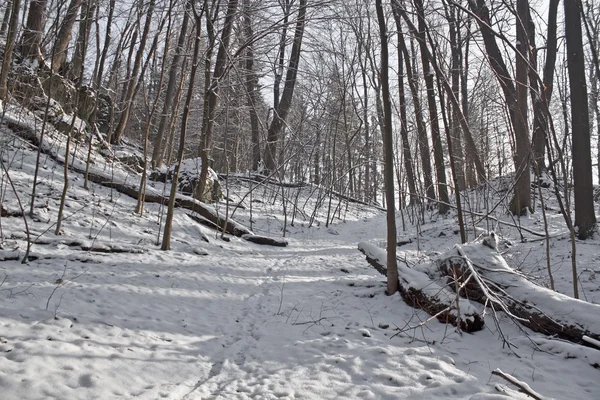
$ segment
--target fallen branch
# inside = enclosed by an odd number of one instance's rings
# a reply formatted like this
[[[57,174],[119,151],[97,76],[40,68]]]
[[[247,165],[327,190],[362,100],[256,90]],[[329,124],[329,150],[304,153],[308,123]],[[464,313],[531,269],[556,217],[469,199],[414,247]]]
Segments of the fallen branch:
[[[536,392],[526,383],[521,381],[510,375],[505,373],[499,369],[492,370],[493,375],[499,376],[503,378],[515,386],[518,387],[519,391],[537,400],[544,400],[544,397]]]

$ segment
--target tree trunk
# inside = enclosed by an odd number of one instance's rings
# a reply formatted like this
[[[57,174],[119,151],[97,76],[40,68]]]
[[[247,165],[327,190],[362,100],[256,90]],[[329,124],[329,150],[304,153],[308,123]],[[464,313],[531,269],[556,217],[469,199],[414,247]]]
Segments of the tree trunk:
[[[300,58],[301,48],[304,31],[306,11],[306,0],[300,0],[298,14],[293,42],[282,95],[278,105],[277,109],[273,110],[274,115],[267,133],[267,141],[265,155],[265,167],[268,172],[273,172],[276,168],[277,143],[281,132],[288,114],[291,107]]]
[[[42,58],[41,45],[46,19],[47,18],[46,11],[47,0],[31,0],[29,6],[29,11],[26,24],[21,37],[21,54],[25,60],[40,62]]]
[[[432,281],[425,273],[398,263],[398,288],[403,299],[407,304],[415,308],[423,310],[436,318],[442,323],[449,323],[460,328],[464,332],[475,332],[484,329],[484,320],[475,307],[470,301],[458,296],[445,287],[445,281],[443,284]],[[358,243],[358,249],[365,255],[368,262],[380,273],[387,277],[387,256],[385,252],[369,243]]]
[[[124,103],[122,112],[118,124],[112,137],[112,143],[119,143],[124,132],[128,122],[136,87],[138,82],[138,77],[140,70],[143,56],[144,56],[146,44],[151,24],[155,4],[155,0],[150,0],[146,14],[146,18],[140,43],[135,57],[133,70],[127,86],[127,90],[123,101]]]
[[[431,70],[428,58],[426,54],[427,48],[426,35],[425,31],[426,27],[425,14],[423,0],[414,0],[414,4],[417,12],[418,20],[418,34],[417,38],[419,43],[423,72],[426,88],[430,123],[434,154],[434,162],[436,173],[439,202],[438,203],[438,210],[439,214],[443,215],[449,212],[449,200],[442,142],[440,134],[434,84],[434,74]]]
[[[491,25],[489,10],[484,0],[469,0],[469,5],[474,14],[478,17],[477,20],[483,39],[490,65],[495,74],[504,93],[505,101],[516,138],[516,147],[515,168],[517,181],[514,196],[511,202],[511,212],[520,216],[525,210],[531,207],[529,162],[530,148],[530,143],[527,131],[527,64],[528,54],[526,30],[524,24],[527,20],[527,0],[517,0],[517,9],[518,18],[517,25],[517,34],[516,75],[517,88],[512,80],[496,41]]]
[[[246,75],[246,92],[251,131],[252,159],[252,171],[258,171],[261,156],[260,147],[260,133],[259,126],[258,107],[260,99],[260,94],[258,90],[258,76],[254,69],[254,54],[252,41],[254,40],[254,36],[251,17],[250,0],[244,0],[243,6],[244,8],[243,22],[245,39],[248,44],[246,51],[245,71]]]
[[[13,9],[13,5],[14,1],[12,0],[8,0],[5,5],[5,7],[4,14],[2,19],[2,23],[0,27],[0,36],[4,36],[6,34],[9,27]]]
[[[187,127],[196,79],[195,79],[198,68],[202,28],[201,29],[202,13],[206,12],[205,7],[203,7],[200,14],[194,13],[196,27],[194,45],[194,49],[188,89],[182,117],[181,134],[179,143],[178,158],[178,162],[173,175],[168,207],[163,236],[163,241],[161,246],[161,250],[170,250],[170,245],[172,228],[172,224],[177,194],[177,184],[180,170],[183,160],[186,145]],[[188,7],[193,9],[193,0],[188,0]]]
[[[158,127],[155,139],[151,164],[153,169],[161,168],[163,162],[164,150],[166,146],[166,137],[165,133],[169,120],[173,115],[176,104],[176,100],[174,97],[178,81],[178,70],[185,47],[188,30],[191,9],[189,9],[190,5],[188,1],[184,14],[180,32],[178,38],[175,54],[172,59],[169,71],[169,75],[163,108],[161,113]]]
[[[82,0],[71,0],[67,9],[66,15],[63,20],[54,45],[54,53],[52,63],[52,67],[55,73],[59,68],[65,63],[68,48],[72,35],[72,31],[82,3]]]
[[[585,345],[584,335],[600,341],[600,323],[593,317],[600,314],[600,306],[595,304],[575,299],[530,282],[522,273],[511,268],[496,249],[496,238],[493,234],[484,237],[474,243],[452,249],[435,262],[436,273],[432,271],[429,275],[440,274],[458,281],[464,289],[464,296],[474,301],[486,304],[494,309],[507,312],[511,317],[534,331]]]
[[[410,144],[408,134],[408,124],[404,83],[404,67],[403,52],[398,50],[397,56],[399,104],[401,125],[400,130],[405,172],[409,189],[410,199],[410,204],[416,204],[420,201],[417,195],[412,156],[410,149]],[[398,42],[403,40],[401,21],[400,16],[395,6],[395,3],[392,3],[392,9],[397,31]]]
[[[6,42],[0,75],[0,100],[4,101],[8,90],[7,81],[8,83],[8,75],[11,68],[13,56],[13,52],[17,34],[18,26],[18,20],[20,5],[20,0],[13,0],[11,4],[12,8],[6,40]]]
[[[516,59],[516,70],[515,74],[516,86],[516,107],[514,115],[514,128],[516,143],[516,150],[515,169],[517,182],[515,186],[515,192],[510,205],[511,212],[515,215],[522,215],[531,209],[530,156],[531,151],[528,130],[528,105],[527,101],[528,85],[528,65],[530,45],[528,39],[526,26],[528,22],[529,7],[528,0],[517,0],[516,48],[517,52]]]
[[[392,110],[391,105],[389,83],[389,69],[388,36],[384,13],[382,4],[382,0],[376,0],[376,7],[381,43],[381,55],[380,76],[382,93],[383,115],[384,123],[382,127],[384,154],[384,176],[385,198],[387,206],[387,279],[387,294],[392,295],[398,291],[398,275],[396,255],[396,231],[394,190],[393,141]]]
[[[73,57],[72,60],[72,65],[69,71],[71,79],[76,80],[81,78],[84,67],[84,56],[87,51],[86,45],[87,46],[95,8],[97,4],[96,0],[86,0],[81,7],[81,18],[79,22],[79,30]]]
[[[592,236],[596,223],[593,198],[592,169],[590,143],[590,134],[588,102],[585,68],[585,58],[583,49],[579,3],[575,1],[564,1],[565,31],[567,50],[567,58],[571,103],[572,147],[575,212],[575,225],[578,229],[578,237],[583,240]]]
[[[451,6],[447,12],[447,18],[449,25],[449,35],[451,51],[451,81],[452,91],[456,99],[460,99],[460,86],[461,64],[460,35],[460,27],[457,15],[457,11],[455,7]],[[454,167],[457,183],[456,190],[461,191],[466,188],[465,169],[465,162],[461,134],[459,118],[460,118],[460,106],[456,105],[451,105],[450,124],[450,134],[452,141],[453,159],[450,161],[454,163]]]
[[[402,51],[406,68],[407,78],[412,97],[415,114],[415,120],[417,127],[418,142],[419,146],[422,167],[423,177],[426,191],[427,203],[435,201],[436,197],[432,177],[430,154],[430,150],[420,101],[418,94],[417,81],[418,79],[415,75],[412,67],[410,63],[410,58],[403,34],[398,30],[400,51]]]
[[[200,155],[202,162],[200,177],[200,181],[196,193],[196,198],[202,199],[204,194],[206,181],[208,175],[209,161],[212,144],[213,130],[215,117],[219,102],[219,88],[220,82],[225,75],[228,58],[228,52],[233,26],[234,18],[237,11],[238,0],[229,0],[226,14],[218,50],[213,74],[209,84],[207,95],[207,107],[205,110],[206,115],[204,116],[206,123],[204,132],[202,132]]]

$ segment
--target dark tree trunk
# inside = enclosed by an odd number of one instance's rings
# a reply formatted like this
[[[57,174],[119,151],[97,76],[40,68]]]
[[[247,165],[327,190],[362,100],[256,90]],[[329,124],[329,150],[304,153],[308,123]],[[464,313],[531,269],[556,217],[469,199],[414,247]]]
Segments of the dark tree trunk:
[[[146,18],[140,43],[134,61],[134,65],[129,82],[128,82],[125,96],[123,100],[123,110],[111,141],[115,143],[119,143],[124,132],[128,122],[134,96],[139,77],[140,71],[151,24],[155,4],[155,0],[150,0],[146,14]]]
[[[252,41],[254,36],[251,17],[250,0],[244,0],[243,6],[244,10],[243,22],[245,39],[248,44],[246,50],[245,73],[247,74],[246,79],[247,102],[250,121],[251,133],[252,155],[252,171],[258,171],[261,156],[260,147],[260,136],[258,110],[259,101],[258,82],[258,76],[254,69],[254,54]]]
[[[440,133],[434,84],[434,74],[431,70],[430,64],[426,54],[427,50],[426,34],[425,31],[426,27],[425,14],[423,0],[414,0],[414,4],[417,12],[418,20],[418,34],[417,38],[419,42],[423,72],[426,88],[430,123],[434,154],[434,162],[436,173],[439,202],[438,203],[438,212],[443,215],[449,212],[449,200],[442,142]]]
[[[195,32],[194,49],[188,89],[181,123],[181,130],[177,160],[178,162],[173,176],[168,206],[167,217],[166,217],[162,244],[160,250],[170,250],[170,244],[172,228],[172,223],[177,194],[177,184],[180,170],[183,160],[186,144],[187,126],[194,90],[199,61],[202,27],[201,29],[202,13],[207,11],[203,7],[200,14],[195,13]],[[188,9],[193,7],[193,0],[188,0]]]
[[[220,82],[225,74],[228,61],[228,51],[234,19],[238,5],[238,0],[229,0],[225,19],[222,32],[214,70],[207,95],[207,107],[205,110],[205,128],[202,139],[200,153],[202,163],[200,175],[200,181],[196,192],[199,199],[203,198],[207,175],[208,177],[209,160],[212,144],[214,121],[219,102],[219,88]]]
[[[185,9],[181,27],[174,55],[170,65],[168,82],[163,106],[155,139],[151,163],[153,169],[161,167],[163,162],[164,150],[166,146],[166,137],[165,133],[168,123],[174,112],[177,103],[175,94],[178,84],[178,71],[181,60],[183,54],[186,40],[188,33],[188,29],[191,10],[189,1]]]
[[[578,229],[578,237],[583,240],[592,236],[596,223],[593,198],[592,170],[590,140],[590,131],[588,102],[585,68],[585,59],[582,38],[580,10],[577,1],[564,1],[565,31],[567,50],[567,58],[571,104],[572,148],[575,212],[575,225]]]
[[[422,167],[423,177],[426,190],[427,201],[431,202],[436,200],[435,192],[433,184],[431,167],[430,150],[420,100],[418,95],[417,78],[410,63],[411,59],[403,35],[400,30],[398,33],[400,50],[403,54],[406,68],[407,78],[412,97],[415,114],[415,119],[417,126],[418,141]]]
[[[29,11],[26,24],[21,37],[21,54],[25,60],[32,60],[41,61],[42,57],[41,48],[42,37],[47,16],[46,11],[47,0],[31,0],[29,7]]]
[[[61,24],[54,47],[54,53],[52,63],[52,67],[55,73],[62,66],[65,61],[69,44],[71,40],[73,27],[76,21],[77,16],[83,0],[71,0],[67,9],[66,14]]]
[[[538,93],[533,98],[534,120],[532,140],[533,148],[533,157],[539,169],[546,170],[545,159],[545,139],[547,135],[548,125],[545,108],[549,105],[552,94],[554,74],[557,49],[557,12],[559,0],[550,0],[548,15],[548,32],[546,42],[546,61],[543,73],[543,87],[540,88],[535,71],[537,64],[537,50],[534,45],[535,35],[535,26],[529,13],[528,25],[529,31],[529,41],[534,50],[530,54],[530,63],[532,69],[530,73],[530,83],[533,92]],[[541,96],[546,96],[544,101]]]
[[[18,24],[18,20],[20,5],[20,0],[13,0],[11,4],[12,8],[9,25],[7,33],[6,42],[0,75],[0,100],[4,100],[8,91],[7,83],[8,79],[8,74],[10,70],[13,57],[13,52],[17,34]]]
[[[69,71],[70,77],[71,79],[76,80],[80,78],[84,67],[84,56],[87,50],[88,40],[91,28],[95,8],[97,5],[96,0],[87,0],[82,3],[80,12],[81,18],[79,22],[79,30],[72,61],[72,65]]]
[[[410,149],[410,144],[408,134],[408,125],[406,105],[406,99],[404,85],[404,67],[403,52],[398,50],[397,55],[398,81],[399,103],[401,124],[400,129],[404,162],[405,170],[410,196],[410,204],[415,204],[419,202],[417,195],[413,165],[412,155]],[[392,9],[397,31],[398,42],[404,40],[401,31],[402,28],[400,16],[394,2],[392,5]]]
[[[301,47],[304,31],[306,11],[306,0],[300,0],[299,8],[293,43],[290,56],[289,64],[287,68],[286,77],[283,92],[280,100],[277,109],[273,110],[273,119],[268,129],[265,153],[265,166],[267,171],[272,172],[276,169],[277,149],[277,143],[292,103],[293,95],[298,69],[300,58]]]
[[[449,25],[449,35],[451,50],[451,81],[452,91],[456,99],[460,99],[460,85],[461,65],[460,34],[460,27],[457,15],[457,11],[455,7],[451,6],[447,12],[447,17]],[[460,115],[460,107],[457,105],[452,105],[450,119],[450,135],[452,139],[453,160],[457,183],[456,190],[461,191],[466,188],[464,151],[463,153],[460,123],[459,121]]]
[[[514,127],[516,146],[516,162],[515,169],[517,182],[515,186],[515,192],[510,205],[511,212],[515,215],[521,215],[531,208],[530,155],[531,151],[528,130],[528,105],[527,101],[528,85],[528,76],[529,44],[526,26],[528,22],[529,7],[528,0],[517,0],[517,15],[516,38],[517,42],[516,47],[517,52],[516,59],[516,71],[515,75],[516,83],[516,107],[514,115],[515,122]]]
[[[517,24],[517,84],[516,88],[504,61],[502,54],[496,42],[490,19],[489,10],[484,0],[469,0],[470,9],[478,16],[477,20],[483,39],[488,59],[503,91],[509,115],[516,137],[516,147],[515,168],[517,181],[514,196],[511,202],[511,211],[515,214],[519,215],[525,210],[530,208],[531,204],[529,167],[530,143],[527,131],[527,120],[526,116],[527,106],[527,61],[528,57],[527,36],[524,24],[527,20],[527,0],[518,0],[517,5],[519,18]]]

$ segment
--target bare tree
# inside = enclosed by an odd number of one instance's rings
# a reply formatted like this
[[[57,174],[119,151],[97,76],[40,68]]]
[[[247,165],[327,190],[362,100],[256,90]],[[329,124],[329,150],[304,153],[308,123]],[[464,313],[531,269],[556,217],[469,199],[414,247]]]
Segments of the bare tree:
[[[469,6],[475,15],[483,38],[488,59],[503,91],[506,105],[515,135],[516,149],[515,163],[516,181],[515,190],[510,209],[513,214],[519,215],[531,208],[530,179],[530,143],[528,135],[527,112],[528,47],[527,35],[525,25],[527,21],[528,5],[527,0],[517,0],[517,47],[516,75],[514,83],[509,72],[495,38],[495,34],[492,28],[489,12],[485,0],[469,0]]]
[[[205,102],[206,106],[204,110],[205,114],[203,120],[203,130],[199,152],[202,162],[200,177],[200,181],[197,186],[196,197],[202,200],[205,189],[206,180],[208,175],[209,161],[212,144],[215,115],[219,104],[219,89],[221,81],[225,74],[229,56],[228,51],[232,33],[234,18],[237,12],[238,0],[229,0],[216,59],[214,70],[210,82],[204,82],[208,85],[208,89],[205,93]]]
[[[422,70],[424,77],[426,89],[431,133],[434,153],[434,163],[436,171],[437,185],[439,201],[438,206],[439,213],[443,215],[449,212],[449,200],[443,151],[439,125],[439,117],[437,111],[436,98],[434,84],[434,74],[431,70],[430,64],[426,54],[427,48],[425,29],[426,24],[423,0],[413,0],[416,9],[418,21],[418,33],[417,37],[419,44],[421,55]]]
[[[387,294],[392,295],[398,291],[398,275],[396,255],[396,232],[395,209],[394,191],[393,140],[392,115],[389,85],[389,76],[388,33],[382,4],[382,0],[376,0],[376,10],[379,28],[381,43],[381,57],[380,74],[382,93],[382,99],[384,111],[383,137],[384,145],[384,180],[387,210]]]
[[[20,7],[20,0],[13,0],[11,4],[12,8],[10,16],[10,21],[7,33],[6,44],[5,46],[0,75],[0,100],[5,101],[8,90],[7,84],[8,78],[8,74],[10,70],[13,58],[13,52],[18,30],[18,19]]]
[[[26,26],[25,25],[21,39],[21,54],[24,59],[34,61],[41,61],[42,58],[41,43],[47,16],[46,12],[47,0],[31,0],[29,4],[29,9]]]
[[[567,61],[569,76],[569,83],[571,98],[571,112],[573,167],[575,219],[575,225],[578,229],[578,237],[583,240],[592,236],[596,226],[596,219],[594,210],[592,176],[590,172],[592,168],[591,161],[590,132],[588,102],[585,66],[581,27],[580,7],[577,1],[564,1],[565,30],[567,49]]]
[[[155,7],[155,0],[150,0],[146,14],[146,18],[139,46],[135,58],[133,70],[131,74],[131,78],[126,85],[127,89],[124,98],[123,110],[113,136],[111,137],[111,141],[115,143],[119,142],[128,122],[136,87],[138,83],[139,75],[145,50],[152,19],[153,12]]]
[[[195,10],[194,5],[194,0],[188,0],[188,4],[187,8],[192,10],[194,14],[195,26],[195,32],[194,49],[187,93],[182,117],[181,126],[178,155],[178,162],[173,175],[171,188],[168,206],[167,217],[166,217],[161,250],[170,250],[171,244],[172,223],[174,214],[175,204],[177,193],[177,185],[179,174],[183,160],[185,149],[185,144],[187,133],[187,126],[196,80],[196,76],[199,65],[202,27],[201,28],[202,17],[205,10],[206,2],[200,11]]]
[[[267,132],[267,140],[264,159],[265,161],[265,166],[268,171],[275,171],[276,167],[277,144],[286,119],[291,107],[300,58],[302,41],[304,33],[305,20],[307,4],[307,0],[300,0],[295,32],[283,90],[281,98],[277,104],[277,108],[273,110],[273,118]]]
[[[174,97],[177,86],[178,78],[178,71],[185,48],[185,44],[187,35],[191,10],[189,1],[184,12],[180,31],[175,51],[170,67],[168,80],[162,112],[161,112],[152,155],[152,168],[158,168],[162,166],[163,159],[166,146],[166,130],[169,120],[172,116],[176,107],[176,97]]]
[[[68,46],[71,40],[73,27],[76,21],[77,16],[83,0],[71,0],[67,9],[67,11],[63,20],[54,45],[54,53],[52,63],[54,72],[58,71],[65,61],[67,53]]]

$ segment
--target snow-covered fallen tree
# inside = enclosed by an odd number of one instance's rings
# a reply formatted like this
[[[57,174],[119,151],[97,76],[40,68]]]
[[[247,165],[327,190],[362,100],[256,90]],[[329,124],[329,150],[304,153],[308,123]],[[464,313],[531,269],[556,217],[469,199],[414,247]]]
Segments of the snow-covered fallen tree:
[[[590,303],[561,294],[531,282],[525,275],[509,266],[496,247],[497,236],[492,233],[466,245],[458,245],[441,256],[435,264],[435,270],[428,271],[430,278],[434,279],[445,276],[463,283],[464,293],[468,298],[505,312],[522,324],[534,331],[584,345],[592,346],[593,341],[585,340],[584,336],[596,341],[600,340],[600,305]]]
[[[0,104],[0,111],[4,111],[4,121],[7,125],[16,135],[40,148],[41,152],[48,155],[55,161],[61,164],[65,163],[64,150],[64,135],[59,134],[53,127],[48,127],[43,142],[41,138],[41,133],[37,125],[30,121],[36,121],[35,115],[30,112],[11,106]],[[251,230],[236,221],[229,219],[225,220],[225,216],[217,212],[215,208],[189,196],[178,194],[176,198],[176,206],[196,212],[204,218],[227,233],[240,237],[245,234],[254,234]],[[137,199],[139,195],[139,183],[137,175],[133,180],[130,175],[118,170],[108,171],[91,164],[88,173],[88,180],[97,184],[114,189],[133,198]],[[73,149],[69,157],[71,170],[84,175],[86,168],[85,162],[86,154],[76,154]],[[158,191],[148,186],[144,202],[168,204],[168,198],[164,196]]]
[[[405,302],[415,308],[423,310],[435,317],[441,322],[459,326],[464,332],[475,332],[484,328],[484,321],[476,307],[468,300],[460,297],[446,288],[442,287],[432,280],[423,272],[398,264],[399,287],[400,293]],[[385,251],[370,243],[362,242],[358,244],[358,248],[366,257],[368,262],[378,271],[387,276],[387,256]]]

